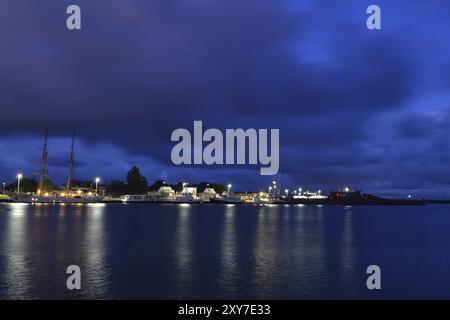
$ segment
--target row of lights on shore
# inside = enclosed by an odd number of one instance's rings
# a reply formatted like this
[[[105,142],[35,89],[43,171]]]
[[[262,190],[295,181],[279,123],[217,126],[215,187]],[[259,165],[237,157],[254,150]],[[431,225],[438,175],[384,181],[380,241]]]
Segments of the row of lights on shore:
[[[275,194],[276,192],[277,186],[277,182],[275,181],[273,181],[271,186],[269,186],[268,190],[270,195],[273,189]],[[345,187],[343,191],[347,193],[350,192],[350,188],[349,187]],[[301,187],[299,188],[298,189],[298,194],[301,195],[303,190]],[[289,192],[289,189],[285,189],[284,191],[286,196],[288,196]],[[292,194],[297,195],[297,190],[293,190]],[[318,189],[317,193],[319,196],[322,192],[323,191],[319,190]],[[308,192],[307,190],[306,192]]]
[[[20,182],[23,177],[24,177],[22,173],[18,173],[17,176],[17,194],[21,193],[20,192]],[[97,196],[98,192],[98,185],[101,180],[99,177],[96,177],[95,180],[95,193]],[[6,189],[6,184],[7,183],[3,182],[3,193],[5,193]],[[66,195],[65,193],[61,193],[61,197],[65,197]],[[82,192],[83,191],[79,190],[76,192],[80,195]],[[38,194],[41,192],[38,188],[37,192]],[[48,196],[48,193],[46,193],[45,196]]]

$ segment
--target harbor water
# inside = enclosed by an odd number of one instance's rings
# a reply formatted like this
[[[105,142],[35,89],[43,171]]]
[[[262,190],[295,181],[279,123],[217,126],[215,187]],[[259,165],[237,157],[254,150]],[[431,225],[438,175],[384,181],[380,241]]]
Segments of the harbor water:
[[[243,205],[127,204],[40,205],[5,203],[0,205],[0,299],[7,299],[220,299],[406,299],[427,298],[450,299],[450,207],[435,205],[419,207],[322,206],[276,205],[261,206]],[[368,276],[366,270],[369,265],[378,265],[381,269],[381,290],[367,290],[366,283]],[[66,284],[68,276],[66,270],[69,265],[78,265],[81,270],[81,290],[68,290]]]

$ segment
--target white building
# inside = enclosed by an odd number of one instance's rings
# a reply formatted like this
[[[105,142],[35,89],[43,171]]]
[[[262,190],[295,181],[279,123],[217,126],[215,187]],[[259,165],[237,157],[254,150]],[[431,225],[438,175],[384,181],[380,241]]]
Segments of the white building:
[[[217,196],[217,194],[213,187],[206,187],[203,192],[199,194],[199,195],[202,200],[203,201],[207,202],[209,201],[211,197],[213,197]]]

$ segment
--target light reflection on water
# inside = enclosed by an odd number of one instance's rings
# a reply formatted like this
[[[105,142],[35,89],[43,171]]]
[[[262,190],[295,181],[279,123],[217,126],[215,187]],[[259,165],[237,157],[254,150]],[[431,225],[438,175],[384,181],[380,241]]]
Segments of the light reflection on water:
[[[15,299],[25,299],[30,298],[28,292],[31,286],[31,280],[29,277],[29,271],[27,268],[27,256],[26,254],[27,250],[26,233],[28,232],[26,218],[28,204],[8,204],[9,212],[6,224],[6,232],[2,232],[3,235],[2,242],[7,250],[3,256],[6,261],[6,271],[4,275],[6,278],[3,285],[6,291],[6,296]]]
[[[222,292],[226,292],[230,298],[236,295],[239,288],[238,277],[239,270],[238,261],[236,226],[235,225],[236,206],[226,206],[224,215],[223,228],[220,254],[221,252],[221,269],[219,277],[219,283]]]
[[[400,208],[285,206],[157,205],[42,205],[0,204],[0,298],[14,299],[41,298],[238,298],[249,299],[266,298],[421,298],[431,294],[436,298],[450,298],[446,283],[450,283],[450,253],[444,244],[449,242],[450,219],[446,207]],[[370,292],[365,288],[366,269],[369,264],[381,264],[386,285],[406,277],[398,286],[385,286],[382,293]],[[82,291],[67,291],[65,269],[71,264],[80,265],[82,272]]]
[[[175,245],[175,263],[176,267],[175,272],[175,289],[174,291],[179,297],[191,295],[190,285],[192,284],[193,273],[192,266],[192,232],[190,222],[191,215],[190,213],[192,206],[180,204],[176,206],[177,213]]]

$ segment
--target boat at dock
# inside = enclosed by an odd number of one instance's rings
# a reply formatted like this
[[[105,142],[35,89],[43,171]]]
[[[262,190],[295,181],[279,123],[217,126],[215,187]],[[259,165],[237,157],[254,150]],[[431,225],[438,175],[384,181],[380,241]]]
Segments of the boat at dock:
[[[99,203],[103,201],[103,197],[99,196],[83,197],[72,197],[50,196],[42,196],[30,194],[17,194],[13,195],[11,200],[12,202],[27,203],[37,203],[56,204],[60,204],[65,203],[63,204],[90,203]]]
[[[69,173],[67,182],[63,190],[49,190],[48,183],[47,167],[48,159],[48,149],[47,145],[48,139],[48,128],[45,128],[44,139],[42,150],[42,155],[40,161],[40,171],[32,173],[40,177],[37,191],[34,193],[21,193],[11,194],[10,198],[12,202],[27,203],[47,203],[51,204],[64,203],[70,204],[75,203],[99,203],[103,201],[103,196],[98,195],[97,190],[97,186],[95,192],[91,190],[82,191],[83,188],[75,188],[74,191],[72,187],[73,178],[74,158],[75,128],[73,128],[72,135],[72,141],[70,150],[69,165]]]
[[[197,204],[202,203],[202,199],[199,197],[195,197],[191,194],[182,194],[172,200],[164,200],[160,202],[167,203],[178,203],[193,204]]]
[[[227,194],[219,196],[211,197],[210,199],[210,203],[229,204],[238,204],[243,203],[243,202],[242,198],[231,193],[227,193]]]

